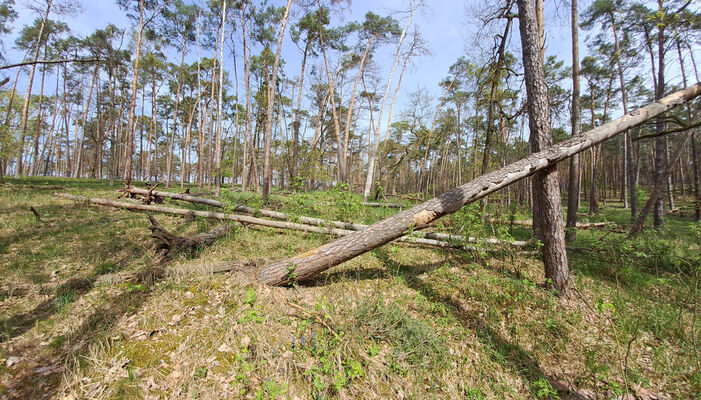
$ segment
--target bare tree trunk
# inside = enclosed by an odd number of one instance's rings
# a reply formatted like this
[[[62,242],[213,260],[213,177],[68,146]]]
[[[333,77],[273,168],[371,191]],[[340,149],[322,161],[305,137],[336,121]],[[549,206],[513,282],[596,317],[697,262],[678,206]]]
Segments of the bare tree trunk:
[[[86,134],[85,129],[87,121],[87,117],[89,113],[90,102],[94,88],[96,83],[99,70],[99,64],[96,64],[89,90],[82,119],[82,137],[77,152],[78,161],[76,171],[76,177],[80,177],[82,173],[83,165],[84,143]],[[76,140],[77,143],[77,137]]]
[[[135,112],[137,91],[138,75],[140,58],[141,46],[144,28],[144,0],[139,0],[139,28],[137,37],[136,52],[134,61],[131,97],[129,108],[129,116],[126,137],[126,143],[125,171],[123,178],[129,182],[132,177],[132,161],[134,141],[135,117]]]
[[[656,189],[663,187],[665,184],[664,172],[667,166],[665,148],[665,137],[659,135],[655,140],[654,184]],[[665,82],[665,77],[664,73],[665,65],[664,61],[665,43],[664,24],[658,24],[658,73],[657,84],[655,88],[655,99],[658,100],[662,98],[664,94]],[[665,223],[665,213],[664,200],[660,197],[654,205],[654,226],[659,227]],[[666,128],[663,117],[658,117],[655,123],[655,129],[657,134],[662,134]],[[660,12],[663,12],[662,0],[658,0],[658,5]]]
[[[696,139],[696,135],[698,128],[691,132],[691,160],[693,177],[694,199],[694,207],[695,211],[694,218],[697,222],[701,220],[701,194],[699,191],[699,170]],[[687,86],[687,78],[682,56],[680,43],[678,39],[676,43],[684,86]],[[686,107],[689,120],[694,119],[691,108],[687,103]],[[696,65],[689,45],[689,54],[696,74]],[[698,74],[695,75],[698,82]]]
[[[37,65],[35,62],[31,68],[28,80],[27,93],[24,100],[19,132],[20,138],[20,151],[15,169],[15,179],[22,175],[24,166],[23,163],[24,141],[26,134],[28,119],[29,107],[34,77]],[[44,28],[52,6],[53,0],[47,0],[46,5],[46,10],[36,39],[37,41],[34,53],[34,61],[38,61],[41,46]]]
[[[490,173],[428,201],[372,225],[367,228],[292,258],[273,263],[262,268],[258,276],[258,281],[272,285],[284,285],[313,278],[325,270],[385,244],[411,231],[424,229],[432,222],[441,217],[455,212],[464,206],[500,189],[540,171],[552,168],[556,163],[606,140],[690,100],[701,95],[701,84],[697,84],[666,97],[656,102],[594,129],[580,136],[566,140]]]
[[[271,148],[274,113],[275,95],[276,91],[277,77],[281,54],[282,42],[284,37],[288,18],[292,0],[288,0],[282,19],[277,41],[277,45],[270,83],[266,115],[264,150],[264,172],[262,197],[264,202],[267,202],[268,195],[270,194],[270,189],[272,177],[271,154]]]
[[[38,103],[37,120],[36,118],[33,152],[32,159],[31,170],[27,171],[29,175],[37,175],[39,170],[38,168],[39,166],[39,144],[43,119],[43,114],[42,116],[43,109],[44,91],[46,72],[46,66],[42,70],[41,78],[40,91]],[[47,51],[45,46],[45,59],[47,58],[46,55]]]
[[[550,280],[549,285],[563,295],[567,295],[568,289],[569,270],[565,245],[563,217],[558,179],[557,166],[552,166],[534,175],[533,197],[534,201],[534,227],[543,243],[542,251],[546,279]],[[542,36],[538,34],[539,27],[536,21],[536,12],[534,4],[528,0],[518,0],[519,20],[527,92],[531,150],[535,153],[550,147],[552,140],[550,121],[550,112],[542,53],[543,48],[537,39]]]
[[[215,193],[218,198],[221,192],[221,183],[222,179],[221,174],[221,151],[222,129],[223,117],[222,113],[223,103],[223,82],[224,72],[223,68],[224,54],[224,41],[225,31],[226,13],[227,1],[224,0],[222,10],[222,16],[220,46],[219,80],[218,95],[217,127],[215,141],[215,168],[216,178]]]
[[[509,33],[512,22],[512,17],[507,17],[507,22],[503,32],[498,50],[497,61],[495,66],[490,70],[491,80],[491,87],[488,102],[487,124],[486,129],[484,150],[481,168],[481,174],[483,175],[487,173],[489,165],[492,145],[492,137],[494,133],[494,115],[496,107],[496,97],[499,80],[501,79],[501,71],[502,65],[505,55],[505,48],[506,44],[509,39]],[[482,199],[482,218],[486,217],[487,198]],[[538,0],[539,11],[542,12],[542,0]],[[511,3],[510,1],[506,12],[510,13]]]
[[[394,61],[388,76],[384,94],[381,102],[379,114],[373,131],[374,137],[368,157],[368,168],[364,190],[364,200],[366,203],[371,193],[374,177],[375,169],[375,165],[378,158],[378,153],[381,137],[381,128],[384,109],[391,85],[392,81],[393,75],[398,65],[401,52],[401,47],[411,24],[416,6],[412,0],[410,6],[409,17],[401,33],[395,54]],[[349,125],[346,132],[349,136]],[[348,120],[350,123],[350,114]],[[348,139],[347,135],[346,144]]]
[[[293,110],[294,114],[293,121],[293,144],[292,167],[290,173],[291,178],[294,180],[298,177],[299,169],[299,129],[301,125],[299,118],[299,112],[301,108],[301,103],[303,88],[305,70],[306,66],[306,62],[310,46],[310,42],[307,42],[303,54],[300,75],[300,80],[297,99],[297,108]]]
[[[7,134],[10,135],[10,131],[9,130],[12,113],[18,80],[22,68],[18,68],[16,75],[10,95],[5,120],[3,125],[7,130]],[[2,159],[0,157],[0,178],[2,178],[5,172],[6,164],[8,160]],[[2,146],[4,142],[0,142],[0,151]],[[2,154],[1,150],[0,154]]]
[[[322,52],[328,83],[328,89],[332,110],[332,114],[336,138],[338,163],[337,167],[338,169],[337,173],[338,181],[347,183],[348,180],[346,176],[346,155],[343,150],[343,143],[339,117],[337,112],[334,87],[335,85],[335,79],[333,79],[329,66],[323,35],[323,26],[319,20],[319,38],[320,48]],[[321,10],[321,1],[318,0],[319,9]]]
[[[244,150],[242,172],[242,190],[246,191],[250,173],[249,162],[249,156],[251,159],[256,156],[252,149],[251,114],[250,87],[250,61],[247,54],[247,38],[246,31],[245,2],[241,2],[241,7],[242,41],[244,64],[244,80],[246,95],[246,124],[244,132]]]
[[[577,0],[572,0],[571,7],[571,32],[572,54],[572,77],[573,81],[572,100],[571,121],[572,137],[575,137],[581,133],[580,81],[579,76],[579,64],[578,17],[578,4]],[[568,205],[565,236],[567,241],[572,243],[576,238],[576,225],[577,213],[579,206],[579,196],[580,188],[579,173],[580,167],[579,154],[575,154],[570,158],[568,188]]]
[[[183,36],[181,55],[181,61],[178,75],[178,79],[175,102],[173,112],[173,128],[170,136],[166,164],[167,171],[166,180],[166,187],[169,187],[172,179],[172,176],[174,152],[175,136],[177,132],[178,122],[178,114],[183,76],[184,62],[186,50],[187,36],[188,34],[186,30]]]

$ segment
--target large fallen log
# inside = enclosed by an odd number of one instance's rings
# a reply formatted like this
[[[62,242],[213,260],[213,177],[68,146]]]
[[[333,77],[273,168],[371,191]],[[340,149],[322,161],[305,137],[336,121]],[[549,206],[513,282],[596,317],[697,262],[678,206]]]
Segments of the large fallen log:
[[[355,231],[326,227],[320,227],[291,222],[273,221],[245,215],[229,214],[215,212],[184,209],[115,201],[101,198],[89,198],[62,193],[57,195],[58,197],[78,202],[84,202],[98,205],[139,211],[164,213],[174,215],[203,217],[212,219],[236,221],[241,223],[281,229],[286,229],[339,236],[345,236],[355,233]],[[400,241],[413,244],[447,248],[459,248],[467,250],[478,250],[473,246],[465,246],[459,241],[444,241],[433,239],[408,236],[403,236],[395,239]],[[523,246],[532,243],[528,241],[507,242],[492,238],[483,240],[470,238],[472,243],[506,244],[518,246]],[[160,239],[167,243],[171,240],[167,235],[163,235]]]
[[[345,236],[322,246],[289,259],[273,263],[262,268],[258,276],[258,281],[272,285],[284,285],[299,281],[309,280],[325,270],[394,240],[412,231],[421,230],[440,217],[458,211],[461,207],[557,163],[571,156],[613,137],[670,109],[701,95],[701,82],[662,98],[656,102],[600,126],[584,134],[559,143],[476,179],[417,206],[399,213],[353,234]]]
[[[296,217],[292,217],[284,213],[280,212],[262,209],[255,209],[250,207],[239,205],[229,206],[236,212],[255,215],[260,215],[285,221],[294,220],[307,225],[326,227],[335,227],[343,230],[358,231],[367,228],[369,225],[302,216]],[[483,243],[501,245],[523,246],[534,243],[532,241],[506,241],[495,238],[486,238],[486,239],[441,233],[415,231],[409,236],[427,239],[454,242]],[[149,199],[152,196],[164,198],[171,198],[177,200],[206,205],[219,208],[228,207],[227,203],[211,199],[198,197],[186,194],[147,190],[130,186],[121,190],[130,194],[144,196]]]

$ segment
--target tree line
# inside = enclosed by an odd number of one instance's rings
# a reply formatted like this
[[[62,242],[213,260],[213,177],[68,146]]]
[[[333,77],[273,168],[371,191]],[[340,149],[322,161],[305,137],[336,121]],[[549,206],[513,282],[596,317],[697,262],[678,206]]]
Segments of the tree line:
[[[105,26],[84,37],[75,36],[61,17],[79,13],[79,4],[69,0],[48,0],[31,6],[35,21],[17,31],[14,47],[25,54],[22,61],[2,59],[2,71],[9,74],[0,89],[0,114],[5,120],[0,132],[0,174],[19,176],[58,176],[157,181],[169,186],[193,183],[219,191],[223,185],[261,192],[265,198],[272,188],[317,189],[342,183],[368,197],[395,194],[436,195],[530,154],[528,120],[534,116],[526,95],[526,67],[518,53],[525,45],[512,40],[521,28],[516,0],[485,4],[472,16],[481,22],[483,39],[448,69],[435,97],[425,88],[404,94],[401,86],[405,74],[421,59],[425,64],[431,55],[417,20],[427,6],[420,0],[408,0],[405,9],[384,16],[369,11],[361,20],[338,24],[333,16],[346,12],[347,3],[317,0],[288,1],[282,8],[257,1],[210,0],[203,4],[179,0],[117,0],[117,4],[133,20],[133,27]],[[536,1],[536,33],[543,70],[553,142],[559,142],[699,80],[696,57],[701,30],[699,6],[688,0],[631,1],[627,0],[597,0],[584,4],[571,3],[573,58],[548,54],[542,2]],[[693,199],[695,218],[700,219],[696,129],[699,104],[690,104],[573,158],[552,183],[569,196],[572,226],[580,198],[589,202],[589,214],[597,214],[600,202],[618,201],[631,210],[631,221],[639,215],[641,204],[657,183],[666,189],[652,210],[658,226],[680,196]],[[534,204],[533,179],[526,179],[482,201],[503,208]],[[3,0],[0,7],[0,31],[6,39],[18,14],[13,0]],[[587,57],[579,59],[579,30],[586,36]],[[281,51],[287,38],[296,45],[296,55]],[[299,71],[288,68],[284,58],[301,59]]]

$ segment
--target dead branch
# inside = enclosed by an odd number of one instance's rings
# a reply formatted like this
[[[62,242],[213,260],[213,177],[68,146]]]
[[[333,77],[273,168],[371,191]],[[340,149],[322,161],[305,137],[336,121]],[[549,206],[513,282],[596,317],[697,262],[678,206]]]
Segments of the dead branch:
[[[41,64],[45,65],[50,64],[57,64],[73,62],[79,63],[83,63],[100,62],[100,59],[93,58],[89,59],[75,58],[73,59],[49,60],[35,60],[18,63],[0,66],[0,70],[8,69],[30,65]]]
[[[40,215],[38,211],[34,206],[30,206],[30,210],[34,215],[36,219],[37,222],[45,223],[45,221],[41,220],[41,219]]]
[[[195,255],[199,250],[215,241],[218,238],[228,233],[234,227],[229,224],[215,228],[209,231],[186,237],[177,236],[171,233],[161,226],[154,217],[147,213],[151,225],[150,229],[152,233],[152,237],[160,241],[157,250],[164,256],[179,252],[185,252],[191,255]]]

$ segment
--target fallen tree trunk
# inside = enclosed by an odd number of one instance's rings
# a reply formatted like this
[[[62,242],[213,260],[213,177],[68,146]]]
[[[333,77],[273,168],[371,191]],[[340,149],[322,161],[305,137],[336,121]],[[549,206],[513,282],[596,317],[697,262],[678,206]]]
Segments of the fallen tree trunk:
[[[152,225],[150,228],[153,237],[161,242],[156,248],[162,255],[166,256],[172,253],[179,252],[186,252],[193,256],[203,247],[212,243],[218,238],[228,233],[234,227],[229,224],[215,228],[209,231],[186,237],[177,236],[166,230],[154,217],[149,214],[148,217]]]
[[[396,208],[401,208],[405,206],[403,206],[399,204],[389,203],[368,202],[364,202],[363,205],[369,207],[375,207]]]
[[[273,263],[262,268],[258,276],[258,281],[272,285],[284,285],[299,281],[309,280],[325,270],[403,236],[408,232],[425,228],[432,222],[445,215],[458,211],[461,207],[546,168],[623,132],[670,109],[701,95],[701,82],[660,99],[656,102],[600,126],[584,134],[559,143],[476,179],[417,206],[399,213],[359,231],[292,258]]]
[[[325,227],[320,227],[291,222],[273,221],[244,215],[228,214],[216,212],[183,209],[122,202],[98,198],[89,198],[67,194],[57,194],[58,197],[79,202],[85,202],[103,206],[150,212],[157,212],[175,215],[188,216],[194,216],[222,220],[230,220],[242,223],[281,229],[287,229],[338,236],[346,236],[357,232],[355,231]],[[423,238],[408,236],[403,236],[395,239],[404,242],[414,244],[448,248],[459,248],[467,250],[478,250],[475,246],[464,246],[461,241],[451,241],[451,242],[428,238]],[[471,243],[508,244],[516,246],[524,246],[531,243],[530,241],[507,242],[492,238],[482,240],[474,238],[469,238]],[[174,240],[169,233],[156,237],[167,243]]]
[[[248,214],[259,215],[286,221],[293,219],[303,224],[315,226],[326,227],[332,226],[343,230],[358,231],[365,229],[368,225],[349,222],[337,221],[303,216],[295,217],[291,217],[287,214],[275,211],[260,209],[255,209],[250,207],[239,205],[232,206],[234,211]],[[504,245],[523,246],[534,243],[532,241],[517,241],[509,242],[494,238],[489,238],[485,239],[440,233],[428,232],[414,232],[409,236],[435,240],[458,242],[481,243]],[[151,196],[167,198],[199,204],[203,204],[218,208],[222,208],[229,205],[226,203],[211,199],[192,196],[187,194],[153,191],[132,187],[127,187],[121,190],[127,193],[144,196]]]
[[[486,222],[498,224],[514,225],[525,226],[532,226],[533,222],[532,220],[515,220],[511,221],[507,220],[500,220],[492,218],[488,218]],[[606,222],[597,222],[589,223],[577,222],[576,227],[579,228],[585,228],[606,227],[613,226],[617,225],[613,222],[608,221]]]

